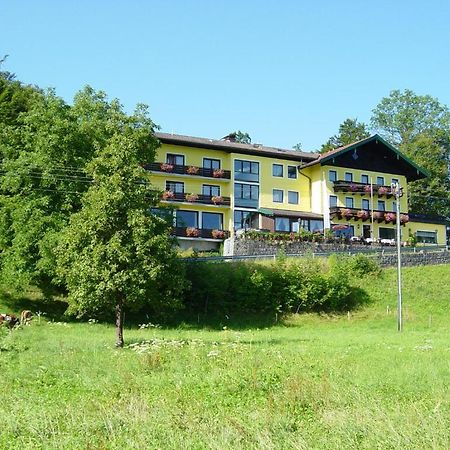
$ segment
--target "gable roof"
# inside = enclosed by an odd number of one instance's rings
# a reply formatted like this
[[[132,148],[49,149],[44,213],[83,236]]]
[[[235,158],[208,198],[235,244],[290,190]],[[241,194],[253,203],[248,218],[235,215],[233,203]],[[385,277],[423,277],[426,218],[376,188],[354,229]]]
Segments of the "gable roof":
[[[218,140],[196,137],[157,132],[155,135],[162,143],[192,147],[219,150],[230,153],[236,153],[260,156],[272,157],[300,162],[308,162],[316,160],[319,156],[317,153],[302,152],[274,147],[265,146],[260,144],[246,144],[224,140]]]
[[[385,150],[393,156],[391,164],[396,160],[400,162],[397,172],[392,172],[392,166],[390,166],[390,170],[386,173],[397,173],[405,175],[408,181],[412,181],[427,177],[430,175],[427,171],[416,164],[414,162],[377,134],[369,137],[355,142],[351,144],[332,150],[320,155],[317,159],[302,166],[302,168],[312,166],[317,164],[326,165],[340,165],[335,159],[345,155],[352,151],[359,149],[368,148],[371,152],[374,145],[381,143]],[[369,165],[363,168],[368,170],[372,169]],[[376,157],[378,155],[373,155],[371,156]],[[379,172],[383,170],[375,170]],[[376,162],[375,157],[374,162]]]

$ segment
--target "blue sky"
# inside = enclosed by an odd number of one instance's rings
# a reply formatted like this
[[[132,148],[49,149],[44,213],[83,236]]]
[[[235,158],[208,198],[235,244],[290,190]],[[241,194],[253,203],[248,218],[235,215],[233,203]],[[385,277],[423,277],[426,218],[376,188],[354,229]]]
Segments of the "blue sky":
[[[58,94],[70,102],[77,91],[87,83],[120,99],[129,112],[137,102],[149,104],[152,119],[161,126],[162,131],[213,138],[219,138],[236,129],[247,131],[255,142],[288,148],[300,141],[304,150],[314,150],[336,132],[340,123],[349,116],[369,122],[372,108],[393,89],[409,88],[420,94],[429,94],[450,106],[449,74],[450,70],[450,1],[394,0],[250,1],[147,1],[81,0],[75,1],[0,1],[0,55],[9,54],[5,69],[16,73],[18,79],[44,87],[54,87]]]

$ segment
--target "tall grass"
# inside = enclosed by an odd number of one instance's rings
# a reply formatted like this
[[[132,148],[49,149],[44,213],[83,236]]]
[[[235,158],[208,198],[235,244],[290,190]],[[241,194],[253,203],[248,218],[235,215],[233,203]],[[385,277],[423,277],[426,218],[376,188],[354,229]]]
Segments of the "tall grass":
[[[8,350],[0,352],[0,382],[5,394],[0,406],[0,448],[162,448],[265,449],[338,448],[448,448],[450,441],[450,392],[448,384],[450,369],[449,286],[446,282],[450,266],[404,269],[405,332],[397,333],[395,311],[396,293],[395,270],[387,270],[379,277],[366,277],[360,281],[372,301],[365,307],[347,314],[306,314],[290,316],[283,325],[259,329],[235,330],[228,327],[220,331],[178,328],[167,329],[155,328],[126,330],[129,347],[122,350],[113,349],[113,327],[99,324],[50,322],[42,320],[9,334]]]

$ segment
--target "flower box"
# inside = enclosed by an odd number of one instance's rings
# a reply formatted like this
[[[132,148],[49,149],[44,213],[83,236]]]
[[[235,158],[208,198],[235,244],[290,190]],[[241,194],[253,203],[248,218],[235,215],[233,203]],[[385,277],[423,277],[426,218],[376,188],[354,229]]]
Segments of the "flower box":
[[[216,229],[212,230],[211,234],[214,239],[224,239],[225,235],[224,231],[222,230],[221,230]]]
[[[348,187],[348,191],[351,192],[358,192],[358,186],[352,183]]]
[[[187,227],[186,230],[186,236],[189,237],[199,237],[200,235],[200,230],[194,227]]]
[[[223,202],[223,197],[219,195],[220,196],[213,196],[211,197],[211,201],[216,205],[218,204],[222,204]]]
[[[167,190],[163,192],[162,197],[163,200],[169,200],[174,198],[175,196],[174,192],[169,190]]]
[[[222,169],[215,169],[213,172],[213,177],[216,178],[222,178],[224,174],[224,170]]]
[[[363,220],[361,221],[366,221],[370,216],[369,211],[363,210],[359,210],[361,211],[358,211],[356,215],[357,215],[358,219]]]
[[[370,194],[371,192],[371,185],[365,185],[364,188],[364,192]]]
[[[389,191],[388,188],[384,187],[385,186],[380,186],[377,191],[378,195],[380,196],[388,194]]]
[[[197,201],[199,197],[198,194],[192,193],[191,194],[187,194],[185,195],[185,199],[189,202],[193,202]]]
[[[380,211],[374,211],[372,216],[374,220],[383,221],[384,219],[384,212]]]
[[[397,221],[396,220],[396,214],[394,213],[389,212],[385,214],[385,221],[388,223]]]
[[[353,213],[351,209],[347,208],[344,208],[340,210],[341,215],[346,218],[348,219],[353,217]]]
[[[405,224],[409,222],[409,215],[405,214],[401,214],[400,217],[400,222],[401,224]]]
[[[194,166],[190,166],[186,169],[186,173],[191,175],[195,175],[198,174],[199,170],[199,167]]]
[[[161,163],[160,165],[160,169],[165,172],[172,172],[174,168],[175,167],[171,164],[165,163]]]

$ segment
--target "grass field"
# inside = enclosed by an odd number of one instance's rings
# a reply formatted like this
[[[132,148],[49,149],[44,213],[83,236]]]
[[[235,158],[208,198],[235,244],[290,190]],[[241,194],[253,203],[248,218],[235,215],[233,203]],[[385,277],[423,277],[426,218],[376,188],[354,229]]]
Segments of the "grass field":
[[[0,448],[85,449],[119,448],[166,449],[300,449],[304,448],[343,449],[443,449],[450,445],[450,270],[449,265],[404,269],[405,328],[401,335],[396,330],[396,279],[394,270],[386,270],[381,278],[366,278],[360,282],[370,295],[372,302],[359,311],[339,316],[303,315],[289,318],[283,325],[260,329],[226,329],[219,331],[184,326],[176,329],[126,329],[125,338],[130,347],[119,351],[114,348],[114,331],[111,325],[38,321],[3,338],[0,356],[0,381],[4,395],[0,405]]]

